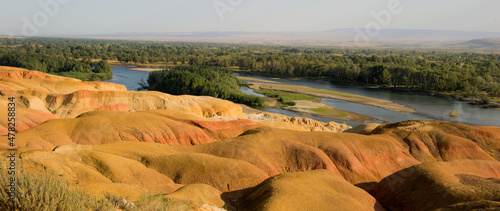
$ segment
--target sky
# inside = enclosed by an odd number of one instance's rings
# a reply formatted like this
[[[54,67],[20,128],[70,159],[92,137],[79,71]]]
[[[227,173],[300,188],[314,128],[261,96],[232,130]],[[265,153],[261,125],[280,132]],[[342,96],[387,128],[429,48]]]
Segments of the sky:
[[[52,35],[91,35],[138,32],[144,33],[230,31],[266,32],[273,31],[324,31],[341,28],[362,28],[376,24],[383,28],[476,31],[500,32],[500,1],[496,0],[307,0],[32,0],[28,1],[10,0],[0,0],[0,34],[5,35],[45,36]]]

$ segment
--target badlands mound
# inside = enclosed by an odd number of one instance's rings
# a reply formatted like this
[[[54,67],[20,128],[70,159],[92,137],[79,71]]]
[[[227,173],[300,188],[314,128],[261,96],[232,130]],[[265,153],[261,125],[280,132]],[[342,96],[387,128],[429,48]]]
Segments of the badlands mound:
[[[462,210],[485,209],[493,208],[500,209],[500,163],[496,161],[462,160],[448,162],[436,162],[423,164],[402,170],[384,179],[371,191],[376,198],[388,209],[393,210],[434,210],[438,209],[451,210]]]
[[[153,111],[131,112],[122,112],[100,111],[91,112],[83,114],[76,118],[57,119],[45,122],[37,127],[17,133],[17,145],[21,147],[26,147],[50,150],[57,146],[72,144],[90,144],[95,145],[104,143],[124,140],[129,141],[152,142],[173,145],[189,145],[212,142],[224,138],[232,138],[237,136],[247,130],[261,125],[251,121],[242,119],[229,121],[209,121],[191,114],[166,110],[151,110]],[[8,143],[7,137],[1,137],[0,143],[4,144]]]
[[[500,160],[500,131],[498,127],[475,127],[466,125],[461,123],[451,122],[410,121],[386,125],[379,127],[372,132],[372,134],[389,134],[407,145],[411,154],[418,159],[428,161],[437,161],[457,159],[471,159]]]
[[[350,131],[356,133],[336,133],[349,128],[329,123],[319,123],[312,120],[262,114],[255,116],[245,114],[239,105],[212,97],[174,96],[158,92],[145,92],[127,91],[120,85],[98,82],[87,82],[15,68],[0,67],[0,102],[5,103],[10,95],[18,99],[18,124],[17,143],[21,166],[32,172],[49,170],[73,185],[85,188],[89,193],[103,197],[105,192],[135,200],[145,194],[162,194],[166,199],[183,200],[219,207],[253,210],[379,210],[385,208],[391,210],[466,209],[498,207],[500,202],[498,181],[500,169],[500,127],[475,127],[458,123],[423,121],[409,121],[385,125],[365,125]],[[8,138],[3,134],[0,138],[0,152],[5,153],[8,148]],[[0,131],[5,135],[6,122],[0,119]],[[0,114],[6,120],[5,108]]]
[[[59,117],[52,114],[32,109],[18,108],[16,111],[16,132],[20,132],[28,129],[50,120],[54,119],[58,119]],[[0,135],[6,135],[8,132],[8,109],[7,105],[2,104],[0,107],[0,117],[2,117],[0,120]]]
[[[243,196],[235,200],[237,205],[237,210],[267,210],[272,211],[305,210],[384,210],[380,204],[369,194],[363,190],[354,186],[338,175],[325,170],[317,170],[313,171],[290,173],[282,174],[268,179],[256,186],[247,190],[239,191],[244,192]],[[231,193],[227,193],[225,197],[230,197]]]
[[[14,90],[35,89],[48,92],[57,93],[71,93],[80,90],[103,91],[124,91],[126,90],[125,86],[110,83],[96,82],[87,82],[76,79],[52,75],[46,73],[18,68],[2,66],[0,66],[0,90]]]

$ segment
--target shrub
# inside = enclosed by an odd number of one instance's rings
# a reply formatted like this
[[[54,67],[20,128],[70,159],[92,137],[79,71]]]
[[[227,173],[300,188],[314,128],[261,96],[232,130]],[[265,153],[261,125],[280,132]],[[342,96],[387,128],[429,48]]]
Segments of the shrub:
[[[489,96],[485,95],[481,95],[481,102],[482,100],[483,104],[487,104],[491,103],[491,100]]]
[[[75,188],[71,188],[69,183],[63,181],[48,171],[38,175],[33,175],[22,170],[17,172],[17,179],[16,183],[17,189],[17,194],[15,203],[10,202],[9,199],[7,187],[10,177],[2,165],[0,176],[0,207],[6,210],[84,210],[107,210],[113,207],[111,204],[104,200],[100,200],[85,193]]]

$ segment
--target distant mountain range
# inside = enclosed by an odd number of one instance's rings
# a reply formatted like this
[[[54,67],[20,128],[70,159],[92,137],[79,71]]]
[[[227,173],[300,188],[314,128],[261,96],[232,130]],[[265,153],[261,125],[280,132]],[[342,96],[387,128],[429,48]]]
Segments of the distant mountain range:
[[[63,37],[80,37],[104,39],[148,40],[161,41],[213,42],[229,43],[260,44],[299,45],[328,46],[353,47],[376,47],[395,48],[399,47],[448,48],[456,49],[460,48],[488,50],[498,50],[498,42],[494,40],[500,39],[500,32],[451,31],[445,30],[426,30],[404,29],[382,29],[371,34],[363,29],[357,29],[347,28],[345,29],[336,29],[327,31],[307,32],[245,32],[241,31],[229,32],[195,32],[153,33],[124,33],[89,35],[72,35]]]
[[[484,39],[475,39],[460,43],[452,45],[450,45],[447,47],[458,49],[464,49],[485,50],[500,50],[500,38],[486,38]]]

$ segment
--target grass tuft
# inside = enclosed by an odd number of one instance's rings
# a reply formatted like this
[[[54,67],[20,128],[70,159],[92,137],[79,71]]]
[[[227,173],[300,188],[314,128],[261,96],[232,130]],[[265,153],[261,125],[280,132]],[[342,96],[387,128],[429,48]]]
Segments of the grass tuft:
[[[280,91],[265,89],[261,89],[259,90],[254,90],[254,92],[265,95],[265,96],[270,97],[277,98],[283,105],[288,106],[294,106],[297,104],[293,101],[302,100],[307,100],[315,102],[321,102],[321,100],[322,99],[303,94],[299,94],[290,92]]]

